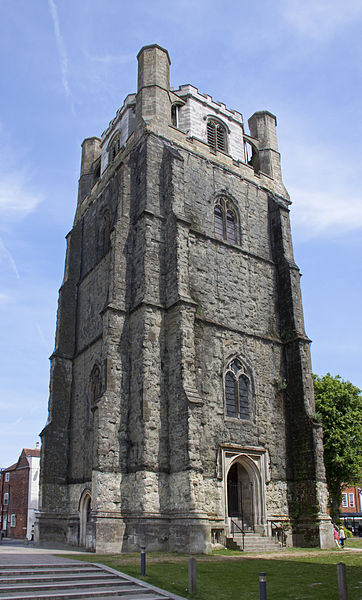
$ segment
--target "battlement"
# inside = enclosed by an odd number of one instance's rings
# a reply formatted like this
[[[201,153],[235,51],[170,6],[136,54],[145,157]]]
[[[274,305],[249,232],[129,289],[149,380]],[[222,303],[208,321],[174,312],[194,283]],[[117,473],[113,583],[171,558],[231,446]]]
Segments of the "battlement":
[[[132,93],[127,95],[124,101],[122,106],[118,109],[114,118],[110,121],[108,126],[103,132],[101,136],[101,140],[102,146],[108,137],[113,134],[115,128],[124,115],[127,109],[135,106],[136,100],[136,94]]]
[[[274,180],[278,194],[286,194],[282,181],[276,131],[276,117],[267,111],[258,111],[249,120],[250,134],[245,132],[243,116],[238,110],[226,108],[225,103],[214,100],[211,95],[199,91],[197,87],[186,83],[173,90],[169,84],[170,59],[167,51],[156,44],[142,47],[138,55],[138,91],[128,95],[112,120],[102,134],[97,156],[93,152],[94,176],[89,175],[81,195],[82,199],[92,183],[97,181],[113,163],[118,153],[125,148],[131,135],[134,134],[136,141],[146,129],[171,141],[183,143],[182,138],[174,129],[185,134],[187,140],[194,139],[208,146],[212,154],[224,161],[226,155],[235,162],[252,168],[258,177],[261,173]]]
[[[177,90],[173,90],[175,94],[184,100],[190,97],[198,101],[202,104],[208,106],[217,113],[219,113],[224,116],[228,119],[233,119],[239,123],[243,125],[243,117],[241,113],[233,109],[228,109],[225,104],[219,101],[215,101],[209,94],[199,92],[198,88],[190,84],[180,85]]]

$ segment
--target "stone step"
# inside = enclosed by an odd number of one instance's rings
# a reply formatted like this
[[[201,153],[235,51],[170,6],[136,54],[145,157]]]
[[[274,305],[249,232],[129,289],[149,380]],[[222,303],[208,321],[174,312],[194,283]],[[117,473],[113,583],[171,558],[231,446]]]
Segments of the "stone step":
[[[80,573],[79,572],[62,574],[50,573],[35,574],[29,573],[26,575],[22,574],[10,575],[10,574],[3,578],[0,571],[0,587],[5,584],[13,584],[25,582],[38,583],[54,582],[81,581],[86,580],[90,582],[95,581],[106,581],[115,576],[110,573],[106,573],[101,571],[96,572]]]
[[[278,551],[282,549],[279,543],[273,538],[260,536],[256,534],[246,533],[243,541],[243,534],[238,533],[226,539],[226,547],[230,549],[245,551],[249,552]]]
[[[7,591],[15,592],[16,591],[23,592],[39,590],[39,591],[52,590],[58,590],[62,589],[66,590],[71,589],[97,588],[102,587],[104,588],[118,586],[122,587],[129,585],[128,580],[120,580],[116,577],[112,577],[107,581],[103,580],[97,581],[98,580],[92,581],[87,580],[83,581],[71,580],[68,582],[58,582],[50,581],[42,583],[35,583],[30,580],[24,581],[21,583],[10,583],[5,586],[0,586],[0,594]]]
[[[27,570],[32,572],[36,570],[52,570],[56,571],[61,570],[80,570],[82,571],[87,570],[91,570],[100,569],[99,567],[91,563],[83,563],[79,562],[79,564],[75,563],[41,564],[28,565],[20,564],[4,565],[0,565],[0,571],[2,572],[7,571],[22,570]]]
[[[66,600],[91,599],[95,598],[99,600],[103,598],[107,600],[170,600],[169,596],[160,595],[150,590],[144,589],[140,589],[130,592],[126,590],[124,594],[115,588],[113,589],[98,591],[93,591],[89,590],[82,592],[69,592],[49,594],[40,594],[38,593],[22,595],[16,594],[15,595],[9,594],[5,596],[1,595],[1,600]]]
[[[110,600],[114,599],[121,600],[170,600],[169,595],[165,592],[150,588],[146,585],[105,567],[104,569],[98,564],[80,564],[52,565],[16,565],[0,566],[0,600],[55,600],[100,599]]]

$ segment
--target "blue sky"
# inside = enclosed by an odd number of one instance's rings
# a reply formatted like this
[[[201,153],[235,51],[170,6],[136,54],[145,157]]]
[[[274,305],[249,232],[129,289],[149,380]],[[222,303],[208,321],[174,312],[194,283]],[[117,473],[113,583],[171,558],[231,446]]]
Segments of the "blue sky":
[[[1,412],[0,465],[5,467],[16,461],[23,447],[33,447],[47,418],[50,355],[53,349],[58,290],[62,282],[66,234],[71,228],[75,209],[80,161],[80,148],[83,138],[101,134],[127,94],[136,91],[138,50],[144,45],[157,43],[168,49],[171,59],[171,86],[190,83],[243,114],[245,121],[257,110],[266,109],[276,114],[284,180],[293,201],[291,213],[296,261],[301,270],[306,332],[312,339],[312,365],[316,374],[339,374],[362,389],[361,261],[362,239],[362,48],[361,43],[362,5],[360,0],[283,0],[235,1],[199,0],[149,1],[95,0],[0,0],[0,50],[2,58],[0,108],[0,405]]]

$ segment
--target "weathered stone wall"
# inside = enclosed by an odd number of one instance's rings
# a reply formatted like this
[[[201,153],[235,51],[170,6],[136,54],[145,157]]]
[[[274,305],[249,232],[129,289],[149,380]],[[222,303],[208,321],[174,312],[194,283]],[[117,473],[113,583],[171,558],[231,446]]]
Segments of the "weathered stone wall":
[[[169,91],[169,57],[161,47],[153,46],[141,50],[134,132],[109,166],[104,154],[101,178],[95,167],[126,112],[134,109],[126,103],[101,139],[89,138],[84,144],[77,212],[68,245],[64,284],[60,291],[55,352],[53,356],[49,409],[50,421],[43,433],[40,539],[48,539],[50,533],[59,539],[100,551],[138,550],[145,543],[149,549],[209,551],[212,529],[228,532],[227,474],[231,464],[237,460],[254,483],[257,524],[261,533],[268,534],[268,520],[290,521],[295,542],[315,544],[328,538],[328,519],[325,514],[326,493],[321,447],[321,432],[312,419],[314,409],[308,341],[304,332],[298,270],[293,259],[288,210],[289,201],[281,179],[274,115],[257,112],[250,120],[252,135],[256,136],[264,174],[238,161],[242,158],[242,116],[192,89],[192,127],[200,127],[200,140],[171,126],[171,105],[177,94]],[[250,419],[231,418],[226,415],[224,392],[225,369],[230,359],[240,356],[250,382]],[[210,150],[206,144],[204,116],[213,112],[226,117],[233,132],[234,156]],[[237,240],[235,244],[216,238],[214,228],[214,202],[220,195],[227,197],[237,213]],[[91,517],[85,525],[82,500],[88,492],[91,496]]]

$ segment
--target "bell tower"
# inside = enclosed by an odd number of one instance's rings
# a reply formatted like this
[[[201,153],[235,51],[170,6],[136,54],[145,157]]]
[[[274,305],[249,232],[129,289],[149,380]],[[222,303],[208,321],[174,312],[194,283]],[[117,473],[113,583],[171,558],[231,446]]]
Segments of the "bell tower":
[[[276,132],[276,117],[267,111],[257,111],[250,119],[247,133],[242,115],[188,84],[172,90],[169,81],[170,58],[167,51],[156,44],[143,47],[138,54],[138,93],[128,95],[101,137],[86,138],[83,143],[77,207],[73,227],[68,235],[65,274],[59,295],[55,349],[51,359],[49,420],[42,433],[41,502],[36,538],[42,543],[51,539],[101,552],[138,551],[141,545],[149,550],[209,552],[215,543],[229,544],[238,528],[254,540],[262,536],[275,546],[276,533],[286,531],[287,545],[327,546],[333,544],[327,505],[321,428],[313,421],[314,403],[308,340],[304,328],[298,269],[294,261],[289,220],[290,200],[283,184]]]

